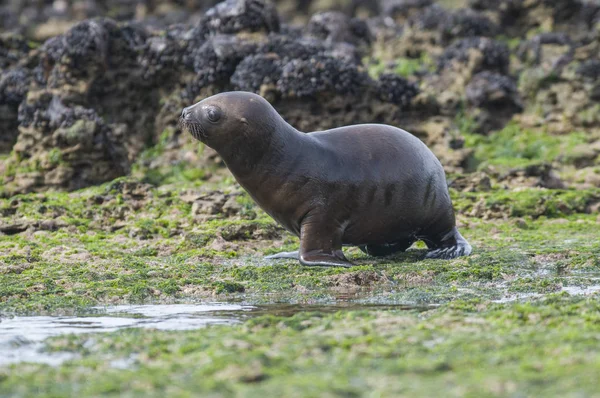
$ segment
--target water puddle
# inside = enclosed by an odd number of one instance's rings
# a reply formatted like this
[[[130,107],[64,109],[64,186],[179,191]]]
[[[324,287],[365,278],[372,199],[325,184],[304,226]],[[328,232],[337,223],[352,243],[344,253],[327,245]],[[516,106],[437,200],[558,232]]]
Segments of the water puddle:
[[[585,296],[600,293],[600,285],[582,286],[570,285],[560,287],[560,292],[565,292],[572,296]],[[520,301],[524,301],[543,297],[545,295],[541,293],[525,292],[527,293],[522,293],[508,294],[496,300],[492,300],[492,302],[497,303],[508,303]]]
[[[43,351],[44,339],[61,335],[106,332],[112,332],[129,328],[149,328],[163,330],[191,330],[217,324],[233,324],[241,322],[251,317],[268,314],[279,316],[289,316],[302,311],[334,312],[345,309],[382,310],[390,309],[405,310],[422,308],[404,304],[393,305],[348,303],[328,305],[313,305],[279,304],[252,306],[248,305],[220,303],[198,304],[144,305],[124,305],[93,308],[91,314],[79,316],[21,316],[0,318],[0,367],[20,362],[32,362],[58,365],[67,360],[75,358],[77,354],[65,352],[52,353]],[[114,364],[118,367],[127,364]]]
[[[561,290],[561,291],[569,293],[571,295],[587,295],[594,294],[600,292],[600,285],[595,285],[591,286],[563,286]]]

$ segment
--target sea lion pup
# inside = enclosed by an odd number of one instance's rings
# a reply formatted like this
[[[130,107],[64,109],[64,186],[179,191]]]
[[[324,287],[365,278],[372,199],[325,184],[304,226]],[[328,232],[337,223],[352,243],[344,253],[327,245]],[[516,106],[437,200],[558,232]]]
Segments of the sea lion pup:
[[[287,123],[265,99],[250,92],[228,92],[212,96],[182,111],[181,123],[194,137],[217,151],[235,178],[261,208],[288,230],[300,238],[300,251],[272,255],[266,258],[296,258],[305,266],[352,266],[342,252],[342,245],[357,246],[368,255],[381,256],[408,249],[416,240],[423,240],[429,249],[426,258],[448,259],[470,254],[472,248],[456,229],[455,218],[443,168],[438,159],[419,139],[405,131],[388,125],[367,124],[349,126],[311,133],[300,132]]]

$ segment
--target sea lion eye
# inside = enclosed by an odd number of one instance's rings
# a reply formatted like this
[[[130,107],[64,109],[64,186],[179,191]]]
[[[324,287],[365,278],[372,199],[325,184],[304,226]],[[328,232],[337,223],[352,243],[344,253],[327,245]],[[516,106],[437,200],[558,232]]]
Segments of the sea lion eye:
[[[221,110],[216,107],[212,107],[212,106],[207,108],[206,113],[208,121],[212,123],[217,123],[221,118]]]

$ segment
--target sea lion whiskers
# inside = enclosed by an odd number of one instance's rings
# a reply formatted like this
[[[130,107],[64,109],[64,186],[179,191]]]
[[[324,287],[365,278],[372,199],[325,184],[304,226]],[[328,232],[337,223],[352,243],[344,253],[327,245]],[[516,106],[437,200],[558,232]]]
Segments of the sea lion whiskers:
[[[202,141],[207,138],[203,130],[199,124],[195,123],[190,123],[184,120],[183,117],[180,117],[178,123],[179,128],[183,130],[188,130],[192,135],[195,139]]]

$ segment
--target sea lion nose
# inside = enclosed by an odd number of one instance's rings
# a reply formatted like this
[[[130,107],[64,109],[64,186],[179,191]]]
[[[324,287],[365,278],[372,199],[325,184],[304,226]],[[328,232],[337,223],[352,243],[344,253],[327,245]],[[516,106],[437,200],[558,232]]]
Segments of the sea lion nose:
[[[186,119],[190,114],[191,113],[189,107],[187,107],[183,109],[181,116],[182,119]]]

